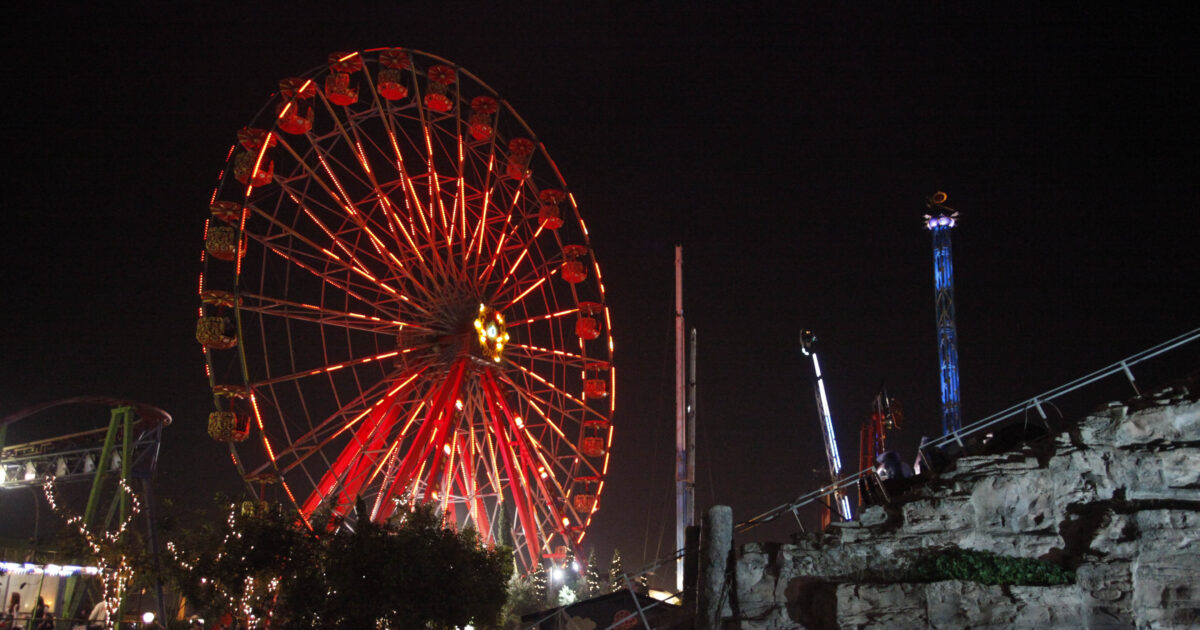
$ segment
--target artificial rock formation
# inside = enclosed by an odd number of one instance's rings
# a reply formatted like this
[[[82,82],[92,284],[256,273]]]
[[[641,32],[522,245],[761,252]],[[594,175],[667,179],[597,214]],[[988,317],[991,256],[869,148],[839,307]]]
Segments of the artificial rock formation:
[[[858,521],[779,545],[749,544],[739,549],[733,588],[724,610],[725,627],[764,630],[800,628],[1166,628],[1200,627],[1200,402],[1181,385],[1131,405],[1110,404],[1059,435],[1000,455],[960,457],[951,469],[895,498],[890,505],[867,508]],[[929,583],[905,582],[915,561],[933,551],[956,547],[1052,561],[1076,572],[1075,583],[1059,586],[991,586],[955,580]]]

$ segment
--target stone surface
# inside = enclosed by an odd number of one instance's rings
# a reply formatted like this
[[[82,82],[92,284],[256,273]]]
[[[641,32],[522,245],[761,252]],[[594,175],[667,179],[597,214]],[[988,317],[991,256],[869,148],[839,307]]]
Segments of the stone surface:
[[[732,516],[731,507],[718,505],[710,508],[704,513],[700,552],[700,582],[697,594],[697,605],[699,613],[696,627],[700,630],[714,630],[719,627],[719,620],[723,614],[726,572],[728,552],[732,542]]]
[[[839,627],[848,628],[1170,628],[1200,626],[1200,432],[1200,403],[1187,397],[1185,388],[1131,402],[1107,404],[1062,434],[1019,452],[959,458],[952,470],[893,499],[893,504],[864,509],[859,521],[798,538],[793,544],[750,544],[740,548],[731,596],[725,606],[726,626],[762,630]],[[959,581],[905,583],[911,564],[925,552],[956,547],[1054,561],[1075,571],[1075,583],[1061,586],[991,586]]]

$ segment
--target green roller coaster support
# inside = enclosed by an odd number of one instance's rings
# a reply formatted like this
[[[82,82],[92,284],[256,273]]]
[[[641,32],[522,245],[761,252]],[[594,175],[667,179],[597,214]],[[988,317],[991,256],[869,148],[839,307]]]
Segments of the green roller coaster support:
[[[121,457],[121,479],[124,486],[128,487],[132,468],[132,437],[135,408],[131,406],[120,406],[112,409],[110,423],[97,465],[83,519],[83,526],[91,531],[96,524],[96,517],[105,482],[111,467],[113,450],[118,432],[122,432]],[[81,579],[77,576],[72,576],[68,581],[63,597],[68,604],[66,611],[75,611],[82,604],[83,590],[77,588]],[[118,489],[121,523],[128,518],[130,509],[128,494]],[[110,521],[112,512],[108,516]]]
[[[123,425],[122,463],[121,478],[125,488],[130,488],[133,454],[132,442],[133,432],[134,411],[132,407],[122,407]],[[130,516],[130,497],[128,492],[122,491],[118,494],[120,498],[120,522],[125,523]],[[114,409],[114,421],[118,410]]]

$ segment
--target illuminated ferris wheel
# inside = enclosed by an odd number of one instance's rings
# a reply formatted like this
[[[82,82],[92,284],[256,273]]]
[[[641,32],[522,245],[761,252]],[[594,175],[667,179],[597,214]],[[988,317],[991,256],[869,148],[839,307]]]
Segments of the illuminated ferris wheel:
[[[210,204],[211,216],[206,222],[197,337],[204,349],[216,409],[209,418],[209,435],[228,444],[234,464],[251,485],[278,487],[306,518],[324,509],[349,526],[363,516],[379,521],[414,503],[434,502],[452,523],[474,525],[484,540],[513,544],[526,567],[580,543],[597,509],[607,469],[615,395],[610,316],[603,283],[577,203],[548,153],[519,115],[485,83],[447,60],[413,50],[393,48],[331,54],[326,65],[279,83],[279,90],[249,126],[239,131]]]

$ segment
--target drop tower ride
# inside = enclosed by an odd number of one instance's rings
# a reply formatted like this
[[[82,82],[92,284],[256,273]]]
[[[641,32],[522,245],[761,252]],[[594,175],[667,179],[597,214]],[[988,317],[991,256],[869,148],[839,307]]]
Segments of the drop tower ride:
[[[940,368],[940,383],[942,403],[942,429],[944,435],[958,431],[962,428],[954,299],[953,267],[951,241],[951,231],[956,224],[959,213],[944,205],[948,197],[944,192],[938,191],[928,199],[927,205],[933,213],[924,215],[925,226],[932,234],[934,265],[935,295]]]

